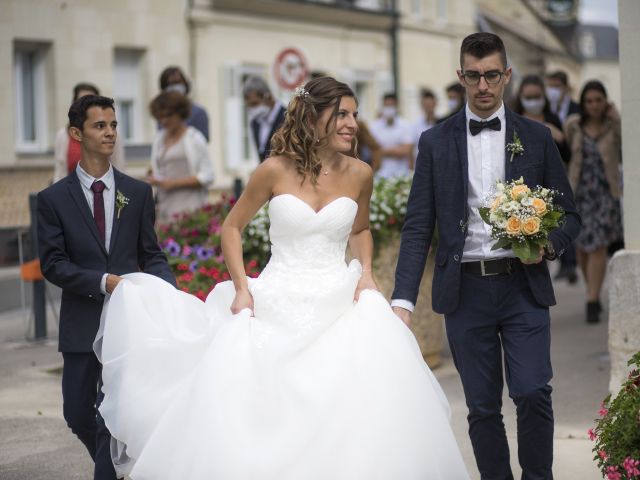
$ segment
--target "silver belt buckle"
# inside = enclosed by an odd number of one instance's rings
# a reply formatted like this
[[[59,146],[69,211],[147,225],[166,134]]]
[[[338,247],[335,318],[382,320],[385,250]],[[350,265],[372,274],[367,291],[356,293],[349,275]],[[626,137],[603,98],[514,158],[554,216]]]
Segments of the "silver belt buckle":
[[[498,274],[496,273],[486,273],[485,266],[485,261],[483,260],[480,261],[481,271],[481,276],[493,276]]]

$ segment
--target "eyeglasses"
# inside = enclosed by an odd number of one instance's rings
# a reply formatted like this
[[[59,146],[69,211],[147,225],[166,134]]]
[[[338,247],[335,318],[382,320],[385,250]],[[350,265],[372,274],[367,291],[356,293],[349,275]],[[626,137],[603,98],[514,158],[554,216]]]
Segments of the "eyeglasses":
[[[475,71],[471,71],[465,72],[461,74],[465,83],[470,86],[475,86],[479,84],[481,77],[485,77],[484,78],[487,84],[492,85],[498,84],[501,81],[502,77],[505,73],[504,71],[499,71],[495,70],[493,71],[489,71],[482,74]]]

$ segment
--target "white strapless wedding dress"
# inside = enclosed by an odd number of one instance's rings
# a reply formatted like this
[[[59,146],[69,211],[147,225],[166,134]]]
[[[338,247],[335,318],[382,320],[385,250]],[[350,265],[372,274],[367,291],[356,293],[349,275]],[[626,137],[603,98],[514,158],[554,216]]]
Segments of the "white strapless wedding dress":
[[[317,212],[299,198],[288,194],[274,197],[270,204],[272,258],[258,279],[248,279],[255,306],[253,317],[248,309],[234,316],[229,311],[235,293],[231,281],[218,284],[204,303],[156,277],[141,273],[128,274],[106,303],[95,349],[103,364],[104,400],[99,409],[114,439],[111,450],[118,472],[139,480],[461,480],[469,478],[449,423],[450,411],[444,393],[423,360],[416,341],[409,329],[396,317],[381,293],[365,290],[356,304],[352,300],[362,270],[358,261],[345,264],[345,249],[358,206],[351,198],[339,197]]]

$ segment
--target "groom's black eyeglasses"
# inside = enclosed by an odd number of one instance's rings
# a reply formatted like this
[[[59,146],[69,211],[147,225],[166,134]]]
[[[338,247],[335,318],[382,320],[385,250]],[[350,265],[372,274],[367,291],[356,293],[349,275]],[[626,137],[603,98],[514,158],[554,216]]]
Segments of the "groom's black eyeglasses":
[[[481,77],[484,77],[487,84],[492,85],[498,84],[501,81],[502,77],[505,73],[504,71],[492,70],[482,74],[478,72],[474,71],[468,71],[461,74],[465,83],[470,86],[475,86],[479,84]]]

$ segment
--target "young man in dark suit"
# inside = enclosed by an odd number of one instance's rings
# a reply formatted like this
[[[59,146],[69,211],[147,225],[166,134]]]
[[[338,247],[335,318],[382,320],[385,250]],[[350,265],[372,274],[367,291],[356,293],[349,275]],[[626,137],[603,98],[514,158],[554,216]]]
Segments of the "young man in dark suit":
[[[117,123],[112,99],[89,94],[75,101],[69,111],[69,134],[81,144],[81,159],[75,171],[65,178],[40,192],[38,196],[38,241],[41,265],[44,276],[63,290],[59,325],[59,348],[64,360],[62,383],[64,417],[71,429],[85,445],[95,462],[94,480],[114,480],[116,476],[110,454],[110,435],[97,411],[102,395],[99,388],[101,367],[93,351],[93,343],[99,326],[104,296],[112,292],[121,279],[122,274],[141,271],[156,275],[175,286],[175,279],[159,246],[154,229],[155,209],[150,186],[125,175],[114,169],[109,162],[115,146]]]
[[[551,398],[550,325],[549,306],[555,304],[554,292],[545,260],[562,254],[579,232],[580,222],[559,153],[547,126],[512,113],[503,104],[504,89],[511,76],[502,39],[491,33],[476,33],[465,38],[461,46],[459,80],[466,90],[468,104],[459,113],[422,134],[401,242],[392,306],[399,317],[409,323],[436,223],[439,233],[433,284],[433,310],[444,314],[448,338],[455,364],[461,377],[468,408],[469,433],[482,480],[513,480],[506,434],[502,418],[503,362],[510,396],[516,404],[518,429],[518,456],[525,480],[552,480],[553,436],[554,425]],[[566,222],[551,233],[547,247],[541,250],[536,261],[525,264],[515,257],[511,250],[490,250],[494,242],[478,211],[497,180],[513,180],[522,176],[528,186],[541,185],[561,192],[555,201],[566,211]],[[511,158],[505,147],[514,140],[517,134],[525,151]]]
[[[276,131],[278,130],[284,121],[286,109],[273,95],[266,81],[259,77],[249,77],[243,87],[243,94],[253,136],[258,153],[259,161],[262,162],[269,157],[271,150],[271,139]]]

